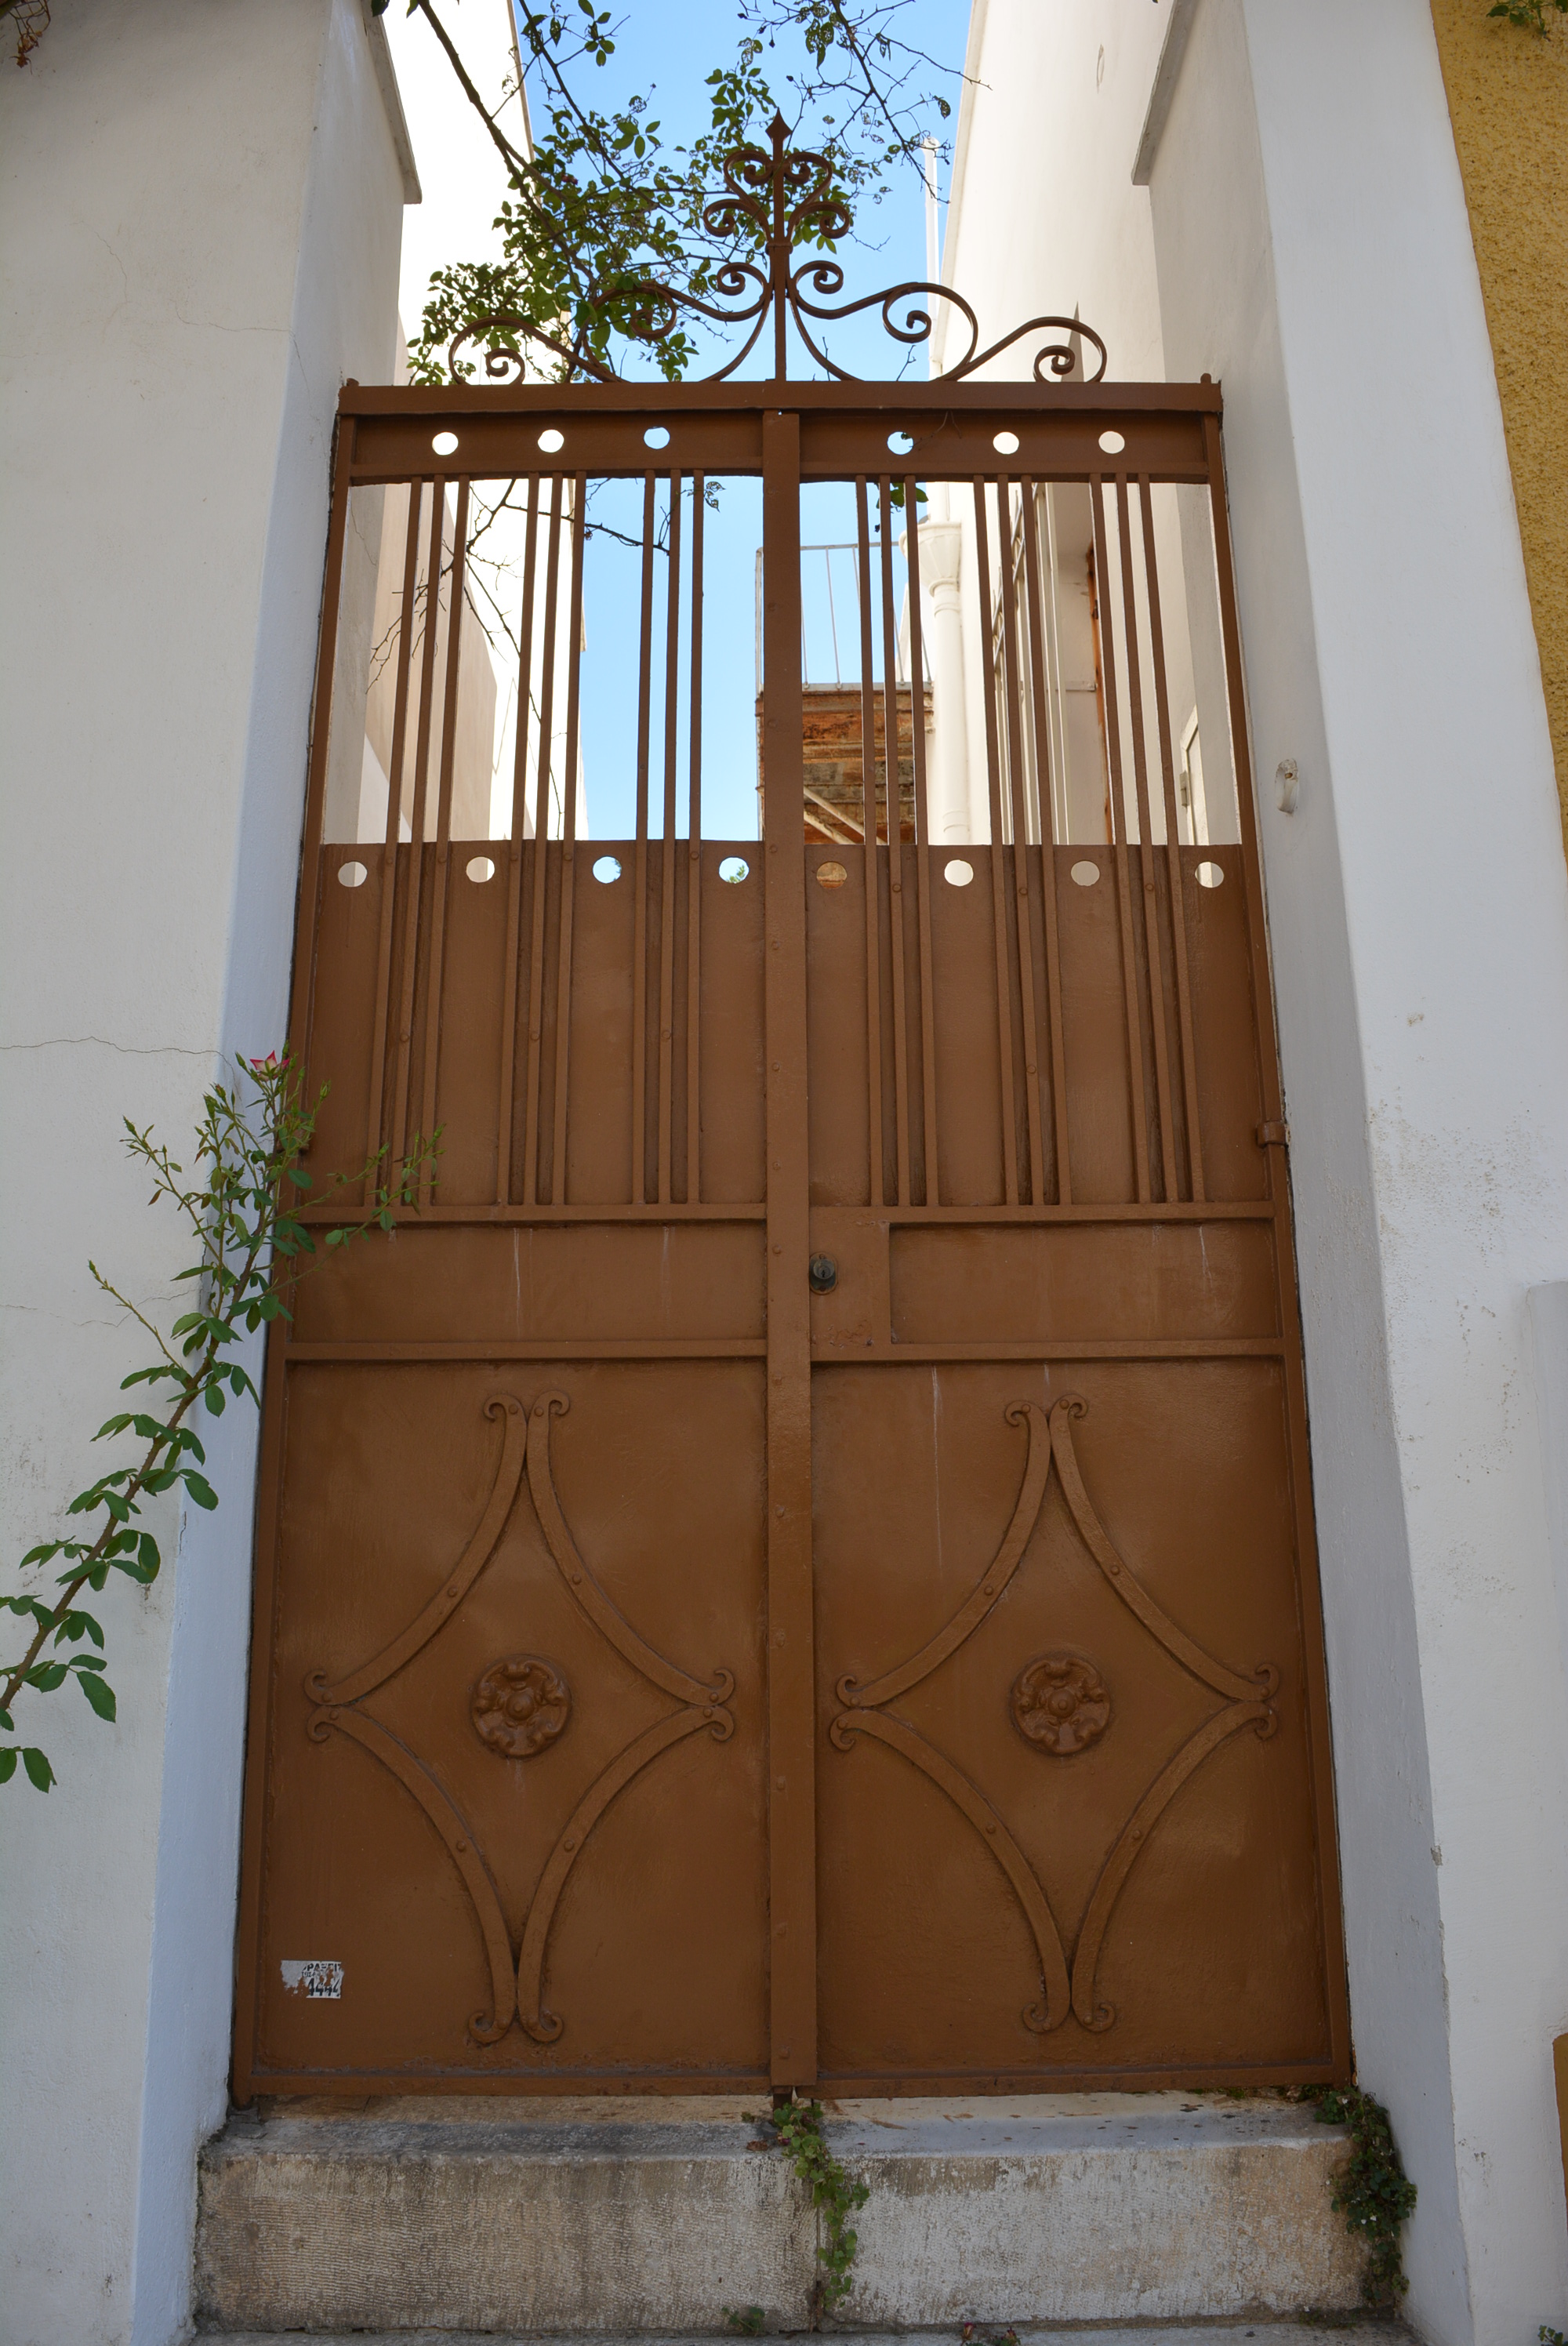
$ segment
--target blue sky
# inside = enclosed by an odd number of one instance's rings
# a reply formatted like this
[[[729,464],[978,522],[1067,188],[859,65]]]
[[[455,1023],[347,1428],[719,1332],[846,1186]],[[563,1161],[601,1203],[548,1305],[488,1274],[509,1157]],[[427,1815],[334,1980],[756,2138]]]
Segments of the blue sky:
[[[388,29],[425,195],[404,214],[401,306],[409,331],[416,331],[433,270],[452,262],[502,258],[493,223],[506,189],[500,160],[478,127],[425,20],[394,3],[382,20]],[[755,556],[759,538],[759,486],[739,480],[724,485],[718,513],[708,515],[706,550],[705,833],[710,838],[753,836],[755,826]],[[590,545],[585,588],[586,653],[584,664],[584,754],[591,830],[599,838],[625,838],[632,831],[635,797],[638,599],[638,558],[603,536]],[[689,138],[708,122],[707,73],[733,57],[740,29],[733,0],[632,0],[616,25],[616,52],[608,66],[582,75],[586,100],[606,112],[643,91],[671,141]],[[841,250],[850,298],[926,273],[924,202],[919,177],[907,165],[892,173],[884,202],[862,208],[863,240]],[[441,11],[481,89],[494,101],[512,64],[504,0],[449,0]],[[967,0],[911,0],[905,36],[952,67],[944,87],[954,118],[931,125],[935,135],[952,138],[969,15]],[[874,314],[840,330],[830,346],[838,362],[868,377],[925,370],[924,350],[911,354],[887,341]],[[853,537],[853,501],[848,490],[812,487],[804,496],[803,536],[808,543]],[[635,536],[640,532],[640,493],[635,484],[596,491],[594,516]],[[812,678],[828,658],[820,563],[806,566]],[[778,50],[766,61],[774,93],[787,97],[793,59]],[[503,124],[514,138],[522,128],[514,101],[503,109]],[[791,366],[811,372],[803,350]],[[687,770],[683,719],[680,773]],[[836,586],[850,585],[841,562]],[[759,353],[747,371],[764,372]]]
[[[747,838],[755,833],[755,558],[759,538],[759,484],[735,481],[721,486],[718,510],[706,515],[704,833],[710,838]],[[585,602],[584,750],[592,830],[600,840],[628,837],[634,826],[640,563],[636,554],[601,536],[589,547]],[[732,57],[741,29],[731,0],[645,0],[617,22],[616,55],[606,68],[581,70],[585,97],[606,112],[634,91],[645,92],[667,141],[687,139],[707,127],[707,72]],[[850,298],[926,272],[924,206],[921,183],[912,168],[894,168],[883,201],[862,207],[859,240],[840,251]],[[954,110],[949,124],[933,118],[932,134],[952,138],[969,12],[963,0],[914,0],[904,18],[910,38],[952,66],[942,87]],[[837,362],[868,376],[926,370],[923,350],[911,357],[882,334],[875,314],[840,329],[830,348]],[[819,488],[807,492],[802,535],[809,542],[853,538],[853,502],[848,489]],[[641,530],[641,488],[607,484],[596,494],[594,517],[635,537]],[[799,61],[781,46],[764,60],[764,70],[789,114],[789,75]],[[825,600],[818,589],[811,664],[816,670],[827,644]],[[685,829],[686,722],[679,728],[680,828]],[[799,347],[791,369],[803,374],[819,372]],[[662,740],[662,706],[655,675],[655,740]],[[545,111],[530,76],[530,102],[537,126]],[[656,672],[662,658],[663,627],[655,614]],[[747,372],[764,372],[759,352],[748,362]]]

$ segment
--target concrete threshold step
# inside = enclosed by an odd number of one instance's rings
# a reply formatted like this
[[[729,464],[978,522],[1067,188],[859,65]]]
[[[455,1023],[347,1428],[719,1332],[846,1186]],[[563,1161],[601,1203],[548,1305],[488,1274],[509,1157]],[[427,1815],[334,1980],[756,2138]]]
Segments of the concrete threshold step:
[[[1186,2323],[1081,2324],[1063,2329],[1015,2324],[1011,2331],[1019,2346],[1243,2346],[1249,2340],[1260,2346],[1307,2346],[1300,2316],[1286,2320],[1259,2320],[1248,2325],[1242,2318]],[[372,2332],[287,2332],[294,2346],[576,2346],[583,2333],[475,2332],[423,2329]],[[855,2346],[966,2346],[962,2331],[934,2329],[845,2330],[830,2325],[820,2333],[790,2332],[796,2339],[820,2335],[852,2339]],[[1330,2318],[1343,2346],[1420,2346],[1413,2332],[1400,2321],[1349,2314]],[[711,2332],[595,2332],[596,2346],[708,2346]],[[276,2346],[280,2332],[201,2331],[196,2335],[223,2340],[223,2346]],[[983,2346],[987,2333],[982,2329],[967,2346]]]
[[[197,2265],[199,2321],[232,2335],[371,2333],[505,2336],[662,2339],[728,2334],[727,2310],[759,2306],[770,2332],[810,2327],[819,2221],[804,2188],[737,2101],[395,2098],[366,2104],[279,2103],[236,2117],[202,2152]],[[832,2327],[866,2332],[1017,2327],[1041,2346],[1052,2323],[1168,2323],[1358,2307],[1362,2260],[1329,2202],[1331,2180],[1349,2152],[1345,2135],[1283,2099],[1163,2094],[841,2102],[825,2118],[830,2147],[871,2193],[858,2217],[854,2287]]]

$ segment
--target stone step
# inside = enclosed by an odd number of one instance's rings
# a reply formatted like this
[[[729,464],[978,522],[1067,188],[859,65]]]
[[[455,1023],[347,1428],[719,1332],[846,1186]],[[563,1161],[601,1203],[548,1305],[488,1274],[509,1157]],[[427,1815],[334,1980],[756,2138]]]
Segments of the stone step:
[[[1156,2322],[1127,2326],[1090,2323],[1058,2329],[1022,2324],[1010,2326],[1017,2346],[1305,2346],[1300,2317],[1287,2320],[1226,2319],[1176,2324]],[[426,2329],[374,2332],[311,2331],[290,2333],[290,2346],[577,2346],[583,2334],[438,2331]],[[966,2342],[962,2330],[903,2329],[896,2331],[830,2330],[822,2334],[852,2337],[858,2346],[992,2346],[984,2329]],[[1328,2318],[1332,2329],[1355,2332],[1345,2346],[1420,2346],[1411,2331],[1400,2321],[1344,2312]],[[710,2346],[711,2332],[610,2331],[595,2333],[595,2346]],[[222,2331],[203,2328],[196,2336],[223,2340],[223,2346],[277,2346],[277,2331]]]
[[[581,2336],[728,2334],[727,2310],[760,2306],[769,2331],[800,2331],[812,2321],[818,2221],[804,2189],[739,2102],[400,2098],[364,2105],[284,2102],[236,2116],[202,2153],[197,2264],[199,2319],[206,2329],[257,2336],[292,2331],[420,2332]],[[1283,2099],[1158,2094],[839,2103],[825,2121],[830,2147],[871,2194],[858,2216],[854,2285],[833,2326],[875,2331],[1061,2323],[1176,2322],[1358,2307],[1362,2261],[1329,2200],[1347,2137]]]

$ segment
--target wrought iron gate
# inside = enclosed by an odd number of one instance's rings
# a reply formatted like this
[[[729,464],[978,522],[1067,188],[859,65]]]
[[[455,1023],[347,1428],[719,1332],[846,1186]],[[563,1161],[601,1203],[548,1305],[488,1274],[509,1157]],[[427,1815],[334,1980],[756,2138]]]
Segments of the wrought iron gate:
[[[1322,1657],[1287,1181],[1214,387],[1082,382],[1082,338],[1052,345],[1063,381],[791,383],[783,376],[786,306],[823,316],[788,273],[797,158],[757,156],[739,183],[772,194],[770,305],[781,342],[772,380],[343,393],[304,854],[291,1035],[312,1085],[332,1082],[313,1155],[318,1175],[443,1128],[432,1181],[394,1234],[337,1257],[269,1356],[259,1542],[235,2090],[833,2090],[1278,2082],[1347,2073],[1347,2035]],[[709,484],[760,479],[762,837],[704,835],[705,614],[714,610]],[[596,482],[641,500],[636,626],[596,648],[636,697],[635,838],[578,838],[586,558]],[[473,499],[494,483],[514,492],[523,607],[510,820],[463,813]],[[858,719],[845,750],[851,782],[806,796],[801,511],[814,484],[852,506]],[[921,570],[945,505],[963,641],[974,814],[952,815],[955,734]],[[397,544],[365,571],[363,511]],[[384,756],[366,732],[367,697],[382,692]]]

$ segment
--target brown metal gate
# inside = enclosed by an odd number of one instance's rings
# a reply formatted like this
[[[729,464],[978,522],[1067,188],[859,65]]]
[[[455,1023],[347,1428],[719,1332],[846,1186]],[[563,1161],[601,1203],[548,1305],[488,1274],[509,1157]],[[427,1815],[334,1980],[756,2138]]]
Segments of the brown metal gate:
[[[1326,1706],[1282,1125],[1213,386],[786,383],[344,393],[300,905],[292,1039],[330,1094],[313,1158],[319,1175],[441,1125],[443,1149],[420,1210],[311,1277],[268,1362],[236,2056],[237,2091],[892,2089],[1325,2080],[1348,2065]],[[703,836],[707,482],[761,479],[760,842]],[[525,536],[513,808],[506,836],[459,835],[471,495],[507,482]],[[596,648],[638,692],[636,837],[607,846],[575,837],[593,483],[643,484],[638,624]],[[856,788],[805,796],[800,513],[813,483],[855,502]],[[939,485],[962,543],[978,837],[934,838],[922,530],[892,566],[897,533]],[[333,778],[377,689],[391,710],[384,830],[333,821]],[[390,630],[366,624],[351,505],[372,489],[394,554]],[[1168,691],[1177,603],[1195,676],[1207,657],[1223,699],[1199,751]],[[1066,682],[1067,574],[1077,615],[1094,606],[1093,672]],[[1052,775],[1094,733],[1076,801]],[[1084,545],[1053,570],[1072,513]]]

